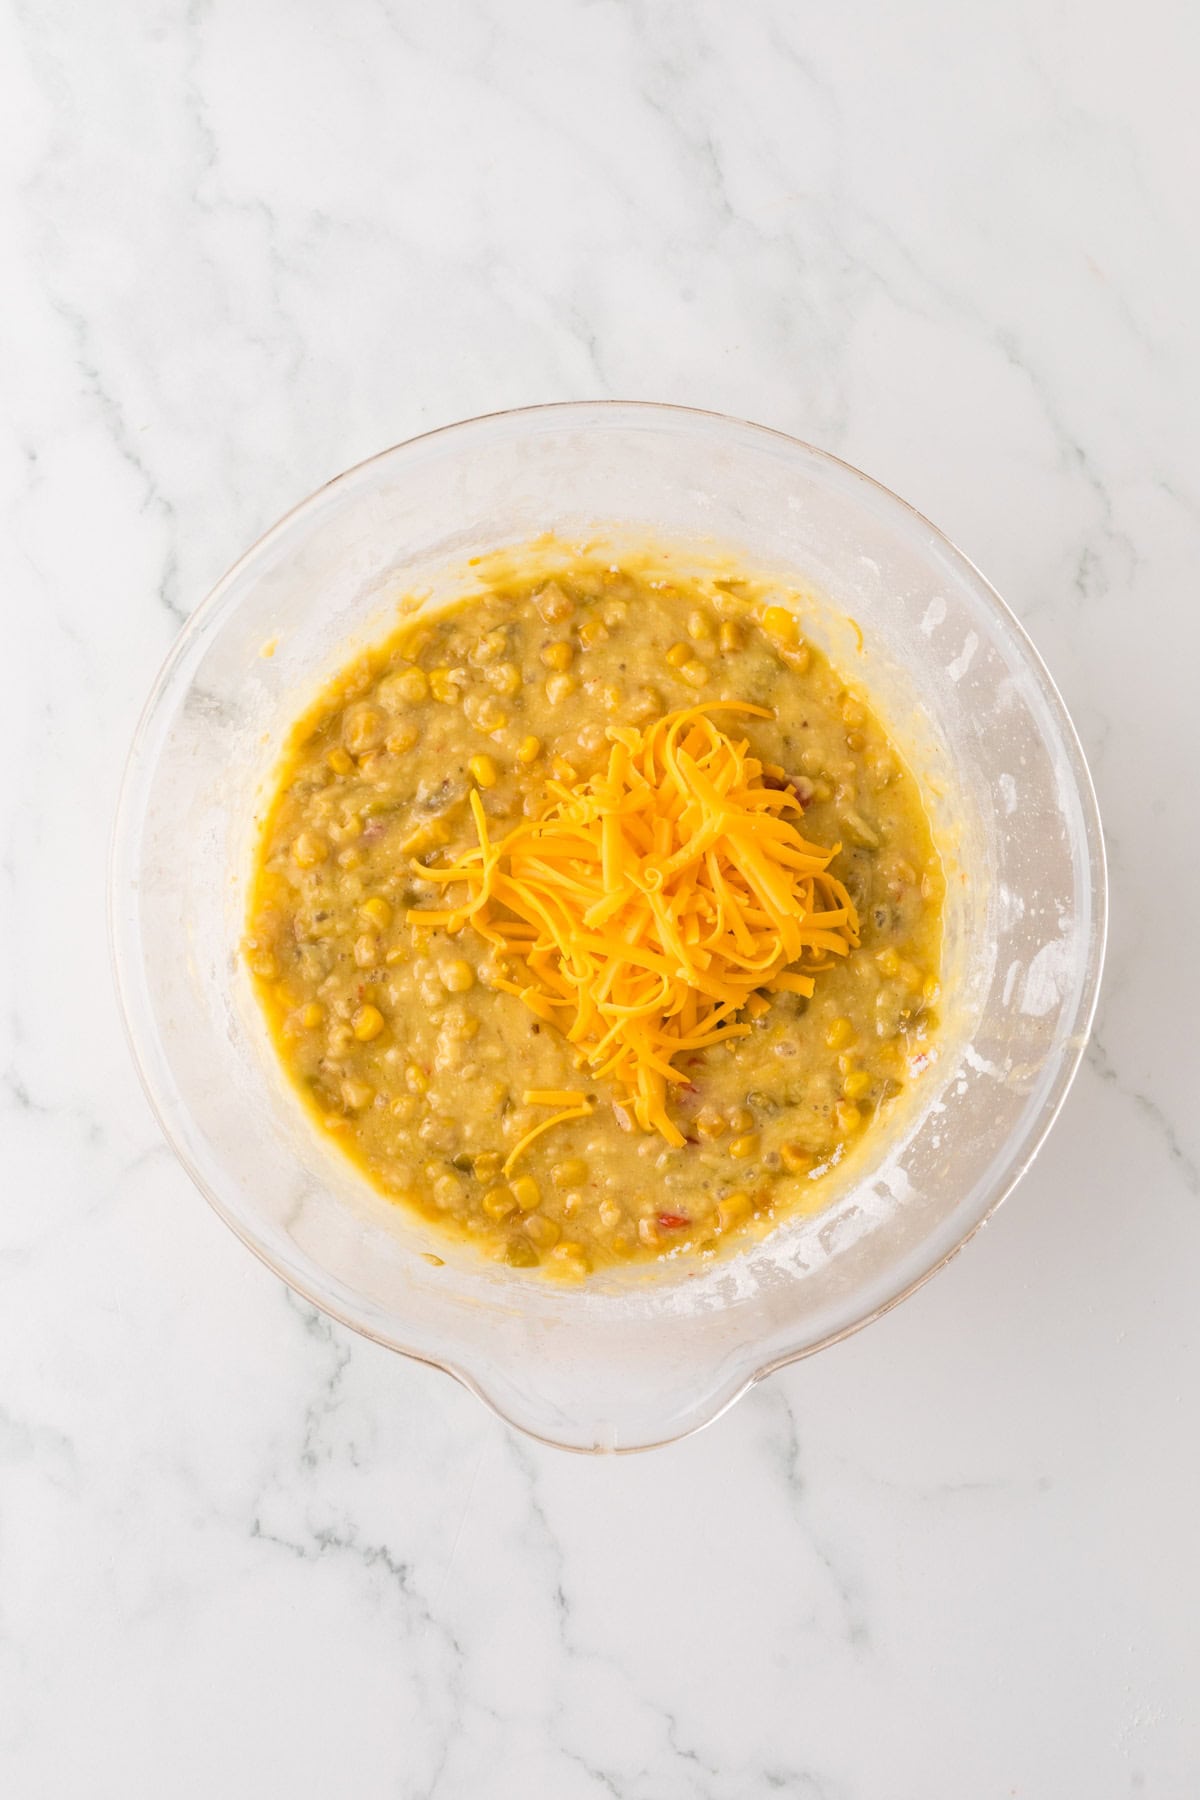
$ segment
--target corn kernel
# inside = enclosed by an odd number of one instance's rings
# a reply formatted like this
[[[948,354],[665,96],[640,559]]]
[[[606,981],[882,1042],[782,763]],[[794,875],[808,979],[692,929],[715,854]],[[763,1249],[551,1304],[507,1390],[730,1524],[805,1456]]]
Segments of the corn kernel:
[[[793,1142],[785,1142],[780,1147],[780,1157],[785,1169],[790,1173],[807,1173],[813,1166],[814,1157],[800,1145]]]
[[[588,1164],[580,1158],[571,1158],[552,1166],[551,1175],[554,1185],[559,1188],[568,1188],[575,1187],[586,1181],[588,1176]]]
[[[301,1025],[307,1030],[315,1029],[323,1022],[325,1015],[324,1006],[317,1002],[309,1002],[301,1010],[299,1016]]]
[[[277,958],[268,950],[261,949],[254,952],[249,959],[252,972],[262,980],[276,980],[279,976],[280,970]]]
[[[350,1079],[342,1082],[341,1091],[343,1102],[350,1110],[359,1111],[369,1105],[374,1097],[374,1089],[367,1084]]]
[[[584,622],[579,628],[578,634],[581,646],[586,650],[608,640],[610,633],[602,619],[594,617]]]
[[[428,678],[430,690],[436,700],[445,704],[456,704],[460,698],[459,683],[456,677],[461,678],[462,671],[440,668],[431,672]]]
[[[440,970],[440,981],[448,992],[455,993],[466,992],[474,986],[475,974],[470,964],[463,959],[454,959],[443,965]]]
[[[535,598],[535,604],[542,618],[548,623],[558,623],[570,617],[575,610],[573,602],[555,582],[551,581]]]
[[[479,730],[494,734],[504,729],[509,721],[509,715],[494,695],[484,695],[473,708],[473,722]],[[464,704],[464,712],[468,708]]]
[[[525,1221],[524,1229],[533,1243],[541,1250],[548,1249],[557,1243],[561,1235],[561,1229],[555,1220],[534,1212]]]
[[[416,704],[428,697],[430,690],[430,683],[423,670],[417,667],[412,667],[395,676],[389,684],[390,690],[395,692],[400,699],[411,704]]]
[[[371,1041],[381,1033],[384,1028],[384,1017],[377,1007],[368,1003],[359,1008],[353,1017],[353,1029],[355,1038],[362,1042]]]
[[[573,677],[566,673],[555,673],[549,677],[545,684],[545,694],[548,701],[551,705],[556,705],[575,691],[576,683]]]
[[[694,641],[701,641],[711,639],[713,632],[712,622],[706,613],[700,610],[695,610],[689,616],[687,626],[688,634]]]
[[[507,1244],[503,1252],[503,1261],[511,1267],[532,1267],[537,1265],[539,1260],[536,1248],[523,1236],[514,1236]]]
[[[638,1237],[642,1244],[648,1247],[656,1247],[660,1242],[660,1235],[656,1220],[652,1217],[647,1217],[639,1220],[637,1229]]]
[[[567,640],[558,640],[544,646],[541,652],[541,660],[546,667],[561,672],[569,667],[574,655],[574,646]]]
[[[522,765],[527,766],[533,763],[540,753],[541,745],[537,737],[530,735],[523,738],[517,750],[517,759]]]
[[[662,698],[659,690],[652,685],[647,685],[632,692],[628,700],[629,715],[636,723],[654,717],[662,710]]]
[[[696,688],[703,686],[708,680],[709,672],[706,664],[697,659],[687,661],[679,672],[683,679],[690,685]]]
[[[407,1066],[405,1073],[406,1084],[411,1094],[424,1095],[428,1088],[428,1080],[422,1068],[414,1063]]]
[[[393,730],[385,741],[385,746],[389,753],[396,755],[402,754],[414,746],[419,735],[417,729],[411,725],[400,725]]]
[[[856,1101],[866,1096],[870,1091],[872,1084],[872,1077],[867,1071],[858,1070],[848,1073],[843,1079],[843,1092],[847,1100]]]
[[[876,961],[882,973],[889,978],[895,978],[899,972],[901,959],[894,948],[888,948],[877,953]]]
[[[376,895],[364,902],[360,908],[360,913],[380,930],[386,929],[392,918],[392,909],[388,902],[381,896]]]
[[[323,862],[328,856],[328,845],[317,834],[307,831],[301,831],[295,839],[292,848],[293,859],[301,868],[312,868]]]
[[[376,937],[371,933],[363,933],[355,941],[353,948],[354,961],[359,968],[370,968],[378,961],[379,949]]]
[[[535,1180],[529,1176],[520,1176],[509,1184],[517,1204],[523,1212],[531,1212],[540,1204],[540,1192]]]
[[[826,1032],[826,1044],[831,1049],[836,1050],[841,1048],[850,1042],[854,1035],[852,1023],[847,1017],[842,1016],[834,1019],[830,1024]]]
[[[482,1209],[494,1220],[500,1220],[506,1217],[516,1209],[516,1201],[510,1189],[501,1185],[486,1192],[481,1201]]]
[[[837,1062],[839,1072],[844,1076],[853,1072],[857,1066],[855,1053],[851,1052],[843,1052],[838,1055]]]
[[[469,659],[474,665],[482,667],[493,662],[503,654],[507,640],[504,628],[496,628],[480,637],[469,653]]]
[[[665,659],[670,666],[677,669],[681,669],[692,659],[692,652],[689,646],[681,642],[677,642],[667,650]]]
[[[550,1265],[554,1273],[572,1278],[581,1278],[588,1272],[590,1265],[587,1255],[582,1245],[574,1241],[563,1241],[555,1246],[550,1253]]]
[[[718,1203],[717,1216],[719,1226],[722,1231],[729,1230],[749,1217],[752,1210],[752,1201],[747,1193],[740,1191],[727,1196]]]
[[[797,623],[795,615],[787,608],[779,606],[768,606],[763,612],[761,624],[765,632],[782,643],[791,645],[797,640]]]
[[[857,1105],[847,1101],[838,1102],[836,1110],[837,1123],[840,1130],[847,1133],[858,1128],[862,1122],[862,1114]]]
[[[451,829],[444,818],[435,818],[417,827],[403,840],[401,847],[407,853],[416,854],[424,850],[441,846],[450,841]]]
[[[352,758],[344,748],[337,746],[328,754],[327,761],[328,765],[335,773],[343,776],[349,774],[355,766]]]
[[[496,1151],[486,1151],[478,1154],[473,1160],[473,1174],[477,1180],[484,1182],[492,1180],[499,1171],[502,1159],[500,1153]]]
[[[756,1155],[759,1147],[759,1139],[757,1134],[750,1133],[733,1139],[728,1148],[730,1156],[740,1160]]]
[[[512,698],[518,693],[522,685],[522,675],[517,665],[511,662],[506,662],[488,667],[485,671],[485,676],[490,685],[502,696]]]
[[[386,731],[386,725],[382,716],[371,707],[358,707],[346,714],[343,723],[343,737],[346,748],[357,757],[375,748],[382,742]]]
[[[719,1138],[727,1128],[727,1122],[724,1116],[714,1109],[705,1107],[696,1117],[696,1128],[699,1136],[705,1139],[713,1140]]]
[[[720,626],[718,639],[721,650],[725,652],[730,652],[740,649],[742,644],[742,635],[739,625],[734,621],[725,619]]]
[[[489,754],[479,754],[469,758],[468,767],[474,780],[479,787],[489,789],[495,786],[498,778],[496,763]]]
[[[733,1109],[728,1116],[729,1128],[736,1134],[740,1134],[750,1131],[754,1125],[754,1114],[747,1106],[740,1106]]]
[[[464,1190],[461,1182],[454,1175],[446,1174],[435,1179],[432,1186],[433,1196],[436,1204],[443,1209],[450,1209],[462,1201]]]

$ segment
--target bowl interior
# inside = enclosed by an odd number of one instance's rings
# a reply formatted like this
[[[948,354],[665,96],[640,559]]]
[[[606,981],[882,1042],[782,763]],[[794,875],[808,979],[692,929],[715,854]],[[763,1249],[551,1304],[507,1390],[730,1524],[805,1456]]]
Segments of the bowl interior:
[[[233,569],[189,622],[152,695],[131,755],[113,855],[112,923],[119,983],[139,1067],[168,1136],[198,1182],[233,1228],[296,1289],[369,1336],[448,1368],[523,1429],[570,1447],[632,1448],[676,1437],[715,1416],[757,1373],[846,1333],[919,1283],[973,1231],[1025,1167],[1061,1101],[1087,1032],[1103,947],[1103,862],[1093,794],[1070,722],[1035,652],[983,579],[926,520],[848,466],[771,431],[678,409],[601,404],[537,409],[470,422],[387,452],[333,482],[285,519]],[[311,1127],[273,1059],[238,957],[255,812],[291,719],[353,644],[382,634],[402,593],[426,589],[430,606],[462,588],[469,558],[549,532],[566,541],[657,542],[702,568],[731,555],[806,587],[805,622],[851,679],[864,685],[924,784],[948,870],[946,1017],[938,1058],[885,1133],[868,1138],[819,1217],[792,1221],[743,1254],[700,1271],[672,1261],[568,1289],[446,1248],[421,1222],[383,1201]]]

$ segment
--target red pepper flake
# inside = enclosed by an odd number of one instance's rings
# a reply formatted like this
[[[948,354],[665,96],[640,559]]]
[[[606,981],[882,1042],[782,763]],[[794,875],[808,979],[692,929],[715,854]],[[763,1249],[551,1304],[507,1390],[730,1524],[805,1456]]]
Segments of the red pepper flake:
[[[660,1212],[657,1218],[657,1222],[660,1228],[666,1230],[672,1230],[686,1228],[691,1222],[687,1215],[671,1212]]]

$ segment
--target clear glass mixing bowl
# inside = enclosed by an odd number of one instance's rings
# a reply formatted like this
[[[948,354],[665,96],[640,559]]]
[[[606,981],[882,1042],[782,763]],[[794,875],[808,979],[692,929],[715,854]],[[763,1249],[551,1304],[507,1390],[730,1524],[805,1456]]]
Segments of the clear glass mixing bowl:
[[[1063,1100],[1091,1024],[1103,954],[1106,880],[1096,801],[1075,731],[1037,652],[987,582],[929,522],[866,476],[808,445],[734,419],[663,406],[597,402],[533,408],[462,423],[387,451],[333,481],[283,519],[231,570],[189,620],[156,682],[132,747],[117,820],[111,875],[111,930],[118,985],[137,1066],[168,1140],[219,1214],[292,1288],[357,1331],[453,1374],[511,1423],[551,1443],[579,1449],[635,1449],[674,1439],[712,1420],[757,1378],[858,1328],[914,1290],[977,1230],[1028,1165]],[[292,717],[353,643],[381,633],[401,591],[424,585],[435,603],[473,555],[552,531],[564,537],[651,538],[687,547],[702,563],[713,544],[805,582],[823,601],[805,623],[870,691],[927,787],[951,875],[947,915],[947,1006],[940,1056],[817,1217],[793,1220],[741,1255],[699,1270],[674,1262],[567,1287],[448,1248],[420,1221],[382,1200],[314,1130],[276,1066],[238,956],[254,811]],[[862,626],[864,652],[842,614]]]

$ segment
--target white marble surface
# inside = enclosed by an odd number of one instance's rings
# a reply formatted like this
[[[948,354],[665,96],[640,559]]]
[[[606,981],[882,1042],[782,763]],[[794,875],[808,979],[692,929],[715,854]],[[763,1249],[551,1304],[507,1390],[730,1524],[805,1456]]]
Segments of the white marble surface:
[[[0,1790],[6,1797],[323,1796],[587,1800],[1009,1800],[1192,1800],[1200,1790],[1196,1581],[1198,1192],[1196,870],[1200,527],[1196,16],[1187,0],[853,3],[317,0],[12,0],[0,22],[0,498],[3,1002],[0,1042]],[[539,399],[603,395],[672,399],[741,413],[818,441],[876,474],[941,523],[995,581],[1033,631],[1081,725],[1109,831],[1115,921],[1097,1037],[1049,1148],[988,1231],[917,1299],[849,1344],[773,1379],[700,1438],[640,1459],[581,1461],[519,1441],[447,1380],[350,1337],[293,1300],[217,1223],[163,1147],[129,1066],[110,994],[104,923],[105,843],[122,759],[143,694],[182,619],[237,553],[291,502],[367,452],[454,417]]]

